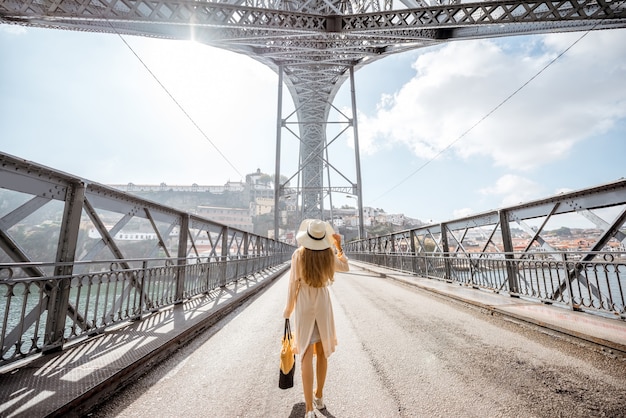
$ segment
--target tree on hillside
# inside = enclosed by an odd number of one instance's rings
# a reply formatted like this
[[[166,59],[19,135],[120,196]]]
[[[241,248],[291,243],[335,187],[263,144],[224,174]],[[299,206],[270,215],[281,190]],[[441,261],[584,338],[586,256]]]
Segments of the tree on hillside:
[[[562,227],[554,231],[555,235],[561,237],[571,237],[572,235],[571,231],[569,228],[565,227]]]

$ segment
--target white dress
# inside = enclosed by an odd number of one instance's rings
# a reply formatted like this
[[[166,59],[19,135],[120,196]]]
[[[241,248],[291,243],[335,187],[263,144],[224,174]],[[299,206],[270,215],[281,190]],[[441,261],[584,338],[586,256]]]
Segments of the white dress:
[[[294,352],[303,354],[310,342],[316,322],[319,333],[319,339],[323,345],[325,356],[329,357],[334,352],[337,341],[332,305],[328,288],[330,279],[326,286],[317,288],[309,286],[306,282],[297,277],[299,258],[302,247],[292,254],[292,262],[289,281],[289,287],[287,303],[284,310],[284,317],[288,319],[295,310],[293,332],[295,328],[294,339]],[[335,256],[335,271],[349,271],[348,259],[343,254],[340,258]]]

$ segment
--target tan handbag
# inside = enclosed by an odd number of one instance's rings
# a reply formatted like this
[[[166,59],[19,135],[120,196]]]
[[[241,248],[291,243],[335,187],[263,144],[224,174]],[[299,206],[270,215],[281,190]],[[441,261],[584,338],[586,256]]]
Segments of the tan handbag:
[[[295,355],[293,351],[293,336],[290,327],[289,319],[285,319],[285,325],[280,356],[280,365],[279,388],[284,389],[290,388],[294,386],[295,360]]]

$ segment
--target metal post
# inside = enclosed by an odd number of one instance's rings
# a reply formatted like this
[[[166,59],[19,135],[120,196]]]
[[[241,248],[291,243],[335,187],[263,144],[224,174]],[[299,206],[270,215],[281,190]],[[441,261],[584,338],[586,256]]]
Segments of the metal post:
[[[222,229],[221,252],[221,257],[223,261],[227,261],[229,258],[230,252],[228,236],[229,232],[229,227],[227,226],[223,226]]]
[[[243,259],[243,263],[245,267],[245,275],[247,276],[249,273],[249,251],[248,246],[250,245],[249,234],[248,232],[244,232],[243,237],[243,247],[244,245],[243,254],[239,257]],[[254,255],[254,250],[253,253]]]
[[[567,255],[565,251],[561,256],[563,266],[562,268],[565,273],[566,280],[565,280],[568,299],[568,304],[571,310],[577,310],[574,300],[573,293],[571,287],[571,283],[569,279],[569,273]]]
[[[181,218],[181,222],[179,234],[177,258],[177,271],[176,294],[176,303],[182,303],[184,293],[187,259],[187,247],[189,232],[189,213],[184,213]]]
[[[221,248],[220,265],[220,272],[219,283],[220,287],[224,287],[227,283],[227,267],[229,260],[229,255],[230,251],[228,242],[228,238],[229,230],[228,226],[222,226]]]
[[[134,319],[141,320],[144,310],[144,306],[146,302],[145,297],[146,283],[148,268],[148,263],[145,259],[142,263],[142,269],[140,274],[141,278],[140,288],[140,292],[139,311]]]
[[[47,311],[48,310],[44,343],[42,350],[44,354],[62,349],[64,340],[64,331],[69,305],[69,300],[71,285],[71,277],[73,273],[73,265],[77,244],[86,186],[82,183],[73,183],[68,186],[66,193],[64,211],[57,248],[56,261],[62,265],[54,268],[54,276],[58,278],[55,286],[50,289]]]
[[[507,212],[504,210],[500,210],[499,213],[500,226],[501,236],[505,253],[508,287],[509,293],[518,293],[518,289],[516,277],[517,273],[514,263],[514,252]]]
[[[416,234],[416,230],[412,230],[409,232],[410,244],[410,249],[413,261],[412,264],[412,270],[414,275],[418,275],[418,266],[417,249],[416,244],[415,242],[418,238]]]
[[[332,195],[333,195],[332,191],[330,175],[330,165],[326,163],[326,174],[328,185],[329,194],[328,192],[329,202],[329,220],[332,226],[333,224],[333,202]],[[328,144],[325,143],[324,149],[326,161],[329,161]],[[321,203],[321,211],[322,215],[325,213],[324,208],[324,198],[322,198]]]
[[[360,155],[358,133],[357,112],[356,101],[354,77],[354,67],[350,65],[350,80],[351,96],[352,114],[353,118],[352,123],[353,127],[355,154],[355,160],[357,183],[355,186],[356,190],[356,194],[358,201],[358,211],[359,221],[358,238],[361,239],[365,237],[363,218],[362,190],[361,181]]]
[[[445,223],[441,223],[440,226],[442,252],[444,263],[445,271],[445,275],[444,279],[446,280],[453,281],[453,278],[451,272],[452,271],[450,263],[451,263],[449,255],[449,247],[447,233],[447,226]]]
[[[281,192],[280,169],[281,147],[282,118],[283,74],[283,68],[281,64],[279,68],[278,90],[276,132],[276,149],[275,166],[274,199],[274,240],[279,240],[279,207]]]

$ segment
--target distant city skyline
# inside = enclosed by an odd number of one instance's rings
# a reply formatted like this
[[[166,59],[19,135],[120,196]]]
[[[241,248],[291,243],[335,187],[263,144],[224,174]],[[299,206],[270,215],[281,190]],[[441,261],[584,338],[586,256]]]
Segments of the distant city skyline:
[[[108,186],[131,192],[159,192],[163,191],[184,192],[203,192],[210,191],[217,193],[223,192],[233,182],[229,181],[221,185],[205,185],[191,184],[168,185],[162,182],[158,184],[132,184],[132,190],[128,190],[129,183],[119,184],[109,184]],[[597,227],[577,213],[552,216],[552,221],[542,226],[545,232],[553,232],[565,228],[575,231],[582,230],[602,231]],[[425,225],[457,220],[465,217],[452,218],[441,221],[418,218],[402,212],[393,212],[382,206],[366,206],[364,208],[365,227],[370,226],[369,218],[373,219],[376,215],[367,214],[372,210],[375,212],[380,211],[387,216],[398,216],[407,220],[415,220],[421,222]],[[623,208],[619,206],[595,210],[596,215],[608,222],[615,218]],[[339,211],[333,214],[333,218],[338,214],[349,219],[353,218],[343,212],[348,208],[356,209],[356,203],[354,199],[339,205],[333,205],[333,210]],[[524,223],[535,228],[544,223],[543,216],[536,219],[526,219]],[[524,232],[522,228],[514,224],[509,228],[513,231]],[[484,229],[478,228],[469,234],[475,233],[484,234]],[[242,191],[244,186],[232,188],[232,191]],[[269,203],[273,207],[273,197]],[[260,173],[258,170],[249,174]],[[489,225],[488,231],[493,227]],[[268,205],[265,201],[262,205]],[[550,198],[550,195],[543,198]]]
[[[626,127],[626,29],[510,37],[489,40],[457,41],[389,57],[365,67],[355,73],[362,172],[363,204],[426,221],[441,222],[518,203],[608,183],[625,177]],[[0,122],[3,128],[0,151],[103,184],[135,183],[208,184],[243,180],[249,166],[269,173],[274,171],[277,101],[277,74],[248,57],[190,42],[123,36],[133,51],[116,35],[0,25]],[[347,172],[354,169],[354,150],[350,134],[334,142],[331,160]],[[283,137],[285,161],[282,173],[294,173],[298,159],[297,140]],[[350,114],[348,85],[343,85],[333,105]],[[146,70],[144,63],[203,131],[204,137]],[[340,207],[344,203],[338,196],[332,203]]]

